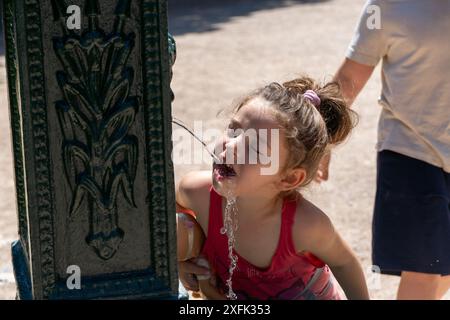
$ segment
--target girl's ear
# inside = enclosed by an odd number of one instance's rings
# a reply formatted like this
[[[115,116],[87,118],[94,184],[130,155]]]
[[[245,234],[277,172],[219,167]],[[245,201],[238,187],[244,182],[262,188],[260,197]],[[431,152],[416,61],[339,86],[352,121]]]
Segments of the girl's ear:
[[[305,181],[306,177],[306,170],[302,168],[296,168],[294,169],[289,169],[287,172],[280,181],[279,185],[282,191],[287,191],[292,190],[298,187]]]

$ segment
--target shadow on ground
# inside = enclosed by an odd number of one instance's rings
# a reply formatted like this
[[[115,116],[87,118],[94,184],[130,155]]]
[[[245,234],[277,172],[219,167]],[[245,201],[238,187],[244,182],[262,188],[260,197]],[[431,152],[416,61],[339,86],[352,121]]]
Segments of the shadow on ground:
[[[219,29],[219,24],[227,22],[235,17],[246,16],[256,11],[290,6],[295,5],[321,3],[330,0],[168,0],[169,31],[172,35],[176,36],[188,33],[196,33],[213,31]]]

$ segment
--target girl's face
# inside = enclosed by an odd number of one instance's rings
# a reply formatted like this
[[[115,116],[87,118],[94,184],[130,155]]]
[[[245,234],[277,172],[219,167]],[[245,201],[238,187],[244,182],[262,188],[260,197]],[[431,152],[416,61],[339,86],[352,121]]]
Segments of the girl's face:
[[[225,133],[216,143],[215,152],[222,164],[213,163],[213,188],[224,197],[236,196],[268,196],[279,193],[283,177],[282,170],[287,160],[288,153],[284,134],[275,118],[273,110],[269,103],[261,98],[254,98],[241,107],[231,120]]]

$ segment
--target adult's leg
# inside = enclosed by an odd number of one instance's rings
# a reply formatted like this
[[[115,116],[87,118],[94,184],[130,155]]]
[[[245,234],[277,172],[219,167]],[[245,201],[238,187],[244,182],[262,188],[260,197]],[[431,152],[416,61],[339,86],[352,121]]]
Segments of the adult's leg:
[[[403,271],[401,274],[401,279],[397,294],[397,300],[431,300],[440,299],[439,294],[440,285],[441,279],[441,275],[437,274],[432,274],[413,272],[407,272]]]
[[[435,300],[442,299],[450,287],[450,276],[443,276],[436,274],[432,274],[413,272],[402,272],[400,284],[398,289],[397,298],[399,300]]]
[[[440,299],[446,293],[450,286],[450,276],[441,276],[442,273],[448,274],[450,268],[450,219],[448,189],[445,182],[446,176],[441,169],[432,166],[420,161],[391,152],[381,152],[378,159],[377,186],[377,194],[375,205],[373,227],[373,262],[380,267],[382,273],[402,275],[397,294],[397,299]]]
[[[438,294],[438,299],[442,299],[443,296],[449,291],[450,287],[450,275],[446,275],[448,276],[442,276],[441,279]]]

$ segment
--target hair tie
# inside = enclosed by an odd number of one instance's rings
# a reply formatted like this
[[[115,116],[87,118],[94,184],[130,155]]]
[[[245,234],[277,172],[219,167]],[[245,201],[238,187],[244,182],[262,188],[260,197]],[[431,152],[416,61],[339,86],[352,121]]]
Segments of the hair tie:
[[[307,90],[303,95],[303,97],[309,100],[315,107],[319,107],[321,103],[321,99],[320,98],[315,91],[311,90]]]

